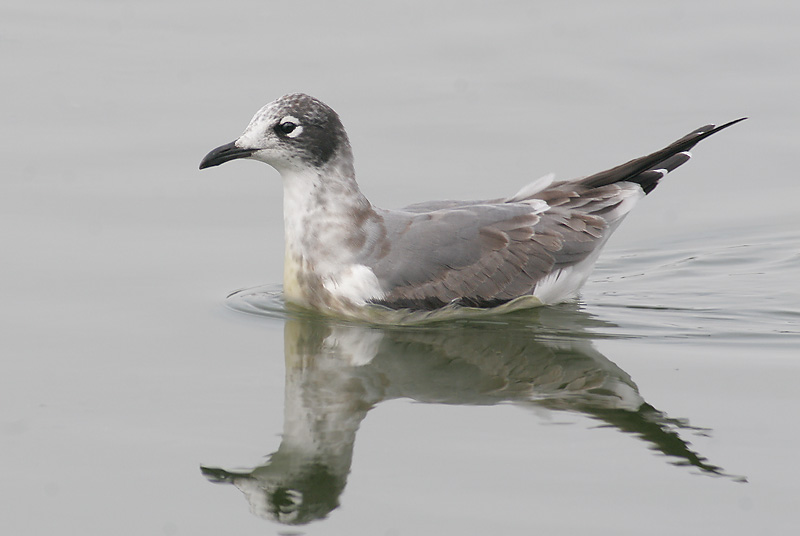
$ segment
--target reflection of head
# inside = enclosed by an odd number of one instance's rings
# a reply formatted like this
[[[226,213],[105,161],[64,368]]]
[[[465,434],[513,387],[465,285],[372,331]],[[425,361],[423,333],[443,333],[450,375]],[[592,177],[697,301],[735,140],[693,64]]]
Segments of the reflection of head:
[[[338,499],[346,484],[346,477],[339,475],[334,475],[325,464],[315,462],[295,469],[296,473],[284,474],[270,470],[270,464],[257,468],[249,473],[234,473],[212,468],[202,468],[203,473],[210,481],[222,483],[231,483],[241,490],[247,498],[252,512],[260,517],[291,525],[300,525],[324,518],[339,505]]]
[[[301,472],[291,475],[287,475],[287,479],[275,488],[259,498],[265,502],[263,506],[270,517],[282,523],[297,525],[303,524],[326,517],[330,512],[339,506],[338,498],[344,488],[346,481],[343,476],[332,474],[326,465],[319,463],[313,463],[302,468]],[[257,496],[248,496],[252,508],[256,507]],[[264,482],[256,481],[260,487]],[[256,513],[263,515],[263,509]]]

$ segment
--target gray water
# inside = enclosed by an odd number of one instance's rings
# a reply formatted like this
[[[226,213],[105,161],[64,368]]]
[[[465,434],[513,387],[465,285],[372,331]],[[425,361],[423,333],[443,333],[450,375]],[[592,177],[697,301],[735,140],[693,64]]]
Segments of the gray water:
[[[3,231],[0,403],[0,530],[4,534],[578,534],[793,534],[798,526],[800,375],[800,216],[796,208],[800,62],[800,4],[790,1],[561,2],[426,3],[119,2],[7,0],[0,8],[0,58],[2,62],[0,221]],[[578,301],[504,316],[398,328],[333,321],[286,308],[277,294],[282,274],[281,190],[277,173],[262,164],[237,162],[200,173],[196,166],[207,151],[236,137],[259,106],[292,90],[308,92],[335,107],[349,130],[362,189],[376,205],[394,207],[428,199],[497,197],[553,170],[562,179],[597,171],[661,147],[698,126],[749,116],[748,120],[700,144],[691,162],[670,176],[635,210],[612,239]]]

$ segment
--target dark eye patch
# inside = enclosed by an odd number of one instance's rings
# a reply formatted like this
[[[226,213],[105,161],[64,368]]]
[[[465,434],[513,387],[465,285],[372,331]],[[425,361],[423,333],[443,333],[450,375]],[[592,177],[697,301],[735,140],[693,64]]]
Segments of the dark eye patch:
[[[307,96],[297,96],[287,102],[286,106],[277,111],[275,115],[279,118],[272,128],[276,135],[286,143],[290,143],[292,150],[315,166],[320,166],[327,162],[342,143],[347,144],[347,136],[336,113],[324,104]]]

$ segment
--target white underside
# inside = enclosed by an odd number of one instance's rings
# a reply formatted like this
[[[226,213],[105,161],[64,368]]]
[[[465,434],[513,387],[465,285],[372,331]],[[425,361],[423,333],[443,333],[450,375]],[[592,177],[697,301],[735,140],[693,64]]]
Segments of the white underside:
[[[370,268],[364,265],[355,264],[335,273],[323,277],[323,287],[339,300],[345,300],[355,305],[362,306],[370,300],[381,299],[383,295],[378,279]]]
[[[631,183],[624,183],[629,186],[624,186],[620,183],[621,191],[619,195],[622,201],[615,209],[605,214],[604,218],[608,223],[608,227],[605,231],[605,236],[597,243],[593,252],[584,260],[563,269],[554,271],[538,282],[532,294],[545,304],[556,304],[575,297],[592,272],[595,264],[607,240],[624,218],[645,195],[644,191],[638,185]]]
[[[575,297],[582,286],[586,281],[593,270],[596,261],[600,251],[596,249],[596,253],[576,264],[560,270],[554,271],[538,282],[531,294],[544,304],[549,305],[556,304]]]

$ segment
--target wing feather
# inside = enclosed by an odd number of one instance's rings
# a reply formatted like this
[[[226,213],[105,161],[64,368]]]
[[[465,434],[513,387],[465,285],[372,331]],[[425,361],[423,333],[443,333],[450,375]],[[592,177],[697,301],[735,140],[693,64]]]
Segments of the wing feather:
[[[689,150],[701,140],[737,122],[733,121],[716,128],[712,125],[701,127],[659,151],[582,179],[555,182],[550,175],[525,187],[508,199],[477,202],[447,201],[416,204],[401,211],[384,211],[381,215],[386,226],[381,238],[365,256],[364,263],[371,268],[382,285],[384,296],[376,302],[398,308],[433,309],[454,302],[472,306],[495,306],[536,290],[538,284],[557,285],[559,290],[579,287],[609,235],[639,199],[651,191],[666,174],[690,159]],[[565,284],[559,277],[574,266],[579,273],[573,283]]]

